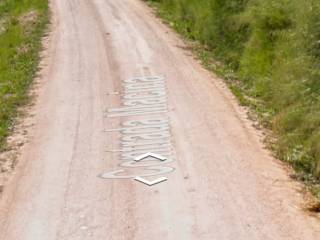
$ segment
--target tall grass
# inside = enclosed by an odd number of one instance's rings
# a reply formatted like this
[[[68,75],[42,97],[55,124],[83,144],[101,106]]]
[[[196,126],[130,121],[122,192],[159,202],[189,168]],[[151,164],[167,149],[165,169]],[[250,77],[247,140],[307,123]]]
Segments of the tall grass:
[[[48,21],[48,0],[0,0],[0,151],[4,146],[4,141],[9,132],[12,127],[14,118],[17,113],[17,107],[24,103],[27,98],[27,90],[36,72],[39,59],[39,52],[41,48],[41,38],[44,32],[45,26]]]
[[[241,81],[242,89],[246,94],[259,100],[262,107],[258,109],[266,116],[269,127],[273,129],[278,138],[275,149],[279,157],[293,164],[299,171],[320,179],[320,22],[320,0],[314,0],[219,0],[154,0],[158,5],[161,15],[169,21],[180,32],[189,38],[200,42],[216,60],[221,61],[227,69],[235,74],[237,81]]]

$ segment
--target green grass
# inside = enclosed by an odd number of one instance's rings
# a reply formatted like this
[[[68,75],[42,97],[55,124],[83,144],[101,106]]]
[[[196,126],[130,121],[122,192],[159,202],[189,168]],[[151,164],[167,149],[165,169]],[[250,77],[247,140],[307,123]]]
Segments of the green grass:
[[[38,68],[39,58],[39,53],[41,49],[41,39],[44,34],[45,28],[48,21],[48,0],[0,0],[0,150],[4,148],[5,144],[5,140],[12,128],[14,120],[17,115],[17,108],[25,104],[28,97],[28,88],[32,82]]]
[[[201,47],[197,46],[196,51],[206,66],[224,77],[230,85],[232,91],[239,99],[242,104],[251,106],[259,116],[264,125],[272,129],[277,141],[271,146],[279,158],[293,165],[299,178],[317,185],[320,179],[320,0],[271,0],[267,1],[263,0],[154,0],[148,2],[156,6],[159,14],[165,20],[176,30],[188,39],[197,42]],[[317,194],[320,198],[320,190]]]

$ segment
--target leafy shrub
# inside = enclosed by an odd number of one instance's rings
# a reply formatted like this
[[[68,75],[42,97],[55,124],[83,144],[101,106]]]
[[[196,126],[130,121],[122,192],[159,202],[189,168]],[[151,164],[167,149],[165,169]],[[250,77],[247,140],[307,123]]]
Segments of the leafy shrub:
[[[158,0],[161,14],[180,32],[191,39],[197,40],[202,43],[215,59],[224,62],[225,66],[235,72],[238,79],[242,81],[245,93],[257,98],[262,102],[264,111],[273,114],[268,119],[270,125],[279,138],[276,148],[279,157],[292,163],[299,170],[312,174],[316,177],[320,177],[320,0],[314,0],[220,0]]]

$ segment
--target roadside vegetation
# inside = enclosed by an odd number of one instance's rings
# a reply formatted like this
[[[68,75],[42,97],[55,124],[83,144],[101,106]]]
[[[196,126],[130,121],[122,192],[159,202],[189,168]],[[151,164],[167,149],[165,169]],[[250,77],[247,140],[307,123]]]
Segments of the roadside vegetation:
[[[296,177],[308,183],[312,183],[314,193],[320,197],[320,189],[319,185],[320,175],[320,0],[314,0],[200,0],[154,0],[148,2],[157,7],[159,15],[165,19],[172,27],[189,39],[196,42],[196,50],[206,66],[223,76],[229,84],[232,90],[238,97],[241,103],[252,107],[259,116],[264,126],[273,130],[275,138],[271,146],[279,158],[292,164],[297,171]]]
[[[48,0],[0,0],[0,151],[5,147],[5,139],[12,128],[14,120],[17,114],[17,108],[25,103],[28,98],[28,89],[34,77],[37,70],[39,59],[39,53],[41,49],[41,38],[44,34],[45,27],[48,21]]]

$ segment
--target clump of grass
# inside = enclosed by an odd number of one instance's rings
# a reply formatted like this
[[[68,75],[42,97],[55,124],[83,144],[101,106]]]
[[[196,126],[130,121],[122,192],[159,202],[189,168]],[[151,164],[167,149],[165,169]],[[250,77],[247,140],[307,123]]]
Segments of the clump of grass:
[[[239,98],[241,103],[252,106],[263,119],[264,124],[273,130],[277,140],[272,147],[279,158],[292,164],[297,171],[297,175],[303,175],[307,182],[319,182],[320,178],[320,21],[320,2],[316,0],[301,1],[297,0],[197,0],[153,0],[152,3],[156,5],[159,13],[168,23],[190,40],[195,40],[202,44],[205,54],[201,53],[200,56],[206,64],[211,59],[223,63],[220,67],[214,69],[227,78],[232,90]]]
[[[26,102],[27,98],[27,91],[36,73],[39,60],[39,52],[41,49],[41,38],[44,33],[45,27],[48,22],[48,0],[28,0],[24,1],[18,0],[0,0],[0,150],[4,148],[5,139],[12,128],[13,122],[17,112],[17,108]]]

